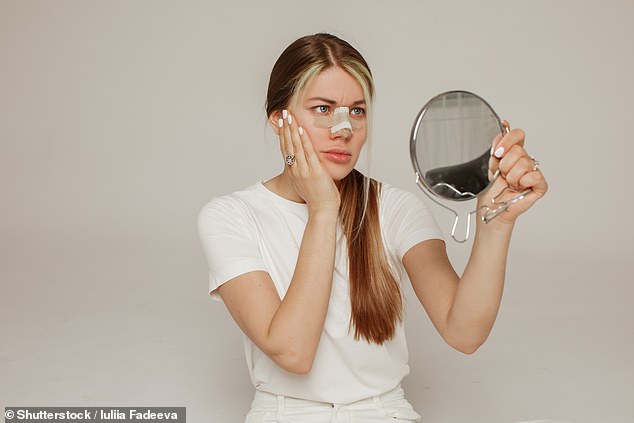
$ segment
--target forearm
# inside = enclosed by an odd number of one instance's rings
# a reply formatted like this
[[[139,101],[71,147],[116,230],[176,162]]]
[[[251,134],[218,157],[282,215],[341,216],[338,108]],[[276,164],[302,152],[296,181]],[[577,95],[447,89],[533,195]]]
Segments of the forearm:
[[[335,254],[337,214],[332,212],[317,212],[310,215],[303,236],[294,273],[288,290],[270,324],[268,333],[269,343],[274,346],[273,356],[276,361],[283,362],[300,374],[309,370],[319,343],[327,311],[331,291]]]
[[[447,319],[447,340],[450,344],[459,346],[460,351],[473,352],[486,340],[493,326],[500,306],[503,290],[507,259],[513,224],[501,224],[494,221],[488,224],[478,220],[474,242],[468,263],[458,285]]]

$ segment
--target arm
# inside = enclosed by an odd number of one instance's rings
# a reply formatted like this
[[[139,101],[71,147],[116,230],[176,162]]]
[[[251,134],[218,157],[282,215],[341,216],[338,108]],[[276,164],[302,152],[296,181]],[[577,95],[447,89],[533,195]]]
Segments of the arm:
[[[452,347],[466,354],[474,353],[486,340],[494,324],[501,301],[509,242],[512,228],[505,228],[477,228],[472,252],[462,278],[458,277],[448,259],[444,242],[439,240],[430,240],[419,243],[410,249],[403,258],[403,263],[412,283],[415,293],[441,336]]]
[[[266,354],[281,367],[293,373],[304,374],[310,371],[324,324],[330,294],[334,264],[336,215],[323,213],[311,215],[305,230],[300,249],[297,264],[288,290],[283,300],[281,300],[267,272],[251,272],[237,277],[219,287],[218,291],[237,324],[250,339]]]
[[[505,177],[498,178],[484,196],[479,199],[479,206],[490,201],[493,195],[498,193],[506,186],[514,186],[522,190],[531,188],[532,192],[489,224],[477,219],[475,238],[469,260],[461,279],[454,271],[447,256],[444,243],[437,240],[424,241],[411,248],[403,257],[403,262],[417,296],[429,315],[435,327],[446,342],[457,350],[469,354],[475,352],[486,340],[494,324],[501,302],[509,243],[516,218],[546,193],[547,185],[543,177],[523,148],[524,133],[516,129],[497,141],[495,152],[501,147],[508,152],[492,158],[492,168],[500,170]]]
[[[336,235],[339,207],[339,193],[331,177],[322,167],[306,133],[299,134],[296,121],[291,124],[284,120],[283,127],[279,127],[282,155],[295,154],[296,161],[294,165],[286,167],[283,175],[294,190],[307,204],[309,215],[291,282],[283,300],[278,296],[270,276],[265,272],[252,272],[237,277],[223,284],[218,290],[233,317],[241,329],[258,347],[281,367],[290,372],[302,374],[310,371],[322,333],[329,301],[334,267]]]

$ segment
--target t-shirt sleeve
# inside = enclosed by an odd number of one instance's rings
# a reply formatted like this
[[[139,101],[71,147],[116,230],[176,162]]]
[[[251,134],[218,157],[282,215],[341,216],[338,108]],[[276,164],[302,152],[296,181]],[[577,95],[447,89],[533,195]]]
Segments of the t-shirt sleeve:
[[[439,239],[444,240],[443,234],[439,228],[434,217],[421,199],[411,192],[383,183],[381,197],[381,211],[384,236],[389,246],[395,249],[396,255],[401,261],[406,252],[417,243],[430,239]]]
[[[230,195],[213,199],[200,210],[198,217],[198,234],[207,260],[209,271],[209,291],[213,299],[222,300],[216,289],[222,284],[242,274],[258,270],[266,270],[258,245],[255,224],[250,217],[245,204],[239,199]]]

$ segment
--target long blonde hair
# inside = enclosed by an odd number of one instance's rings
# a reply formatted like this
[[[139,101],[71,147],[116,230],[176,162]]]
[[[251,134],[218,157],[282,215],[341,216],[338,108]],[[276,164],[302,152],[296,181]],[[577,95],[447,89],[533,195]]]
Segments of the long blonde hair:
[[[341,199],[340,216],[344,235],[347,241],[351,306],[351,324],[354,328],[355,339],[363,339],[380,345],[393,337],[398,323],[402,321],[403,309],[400,285],[391,271],[382,239],[379,221],[379,204],[381,184],[354,170],[340,181],[339,187]],[[269,81],[266,106],[267,116],[288,107],[313,78],[322,71],[331,67],[340,67],[354,77],[362,87],[366,100],[367,116],[371,116],[370,110],[374,93],[374,87],[371,72],[365,60],[357,50],[344,40],[329,34],[320,33],[300,38],[288,46],[280,56],[273,67]]]

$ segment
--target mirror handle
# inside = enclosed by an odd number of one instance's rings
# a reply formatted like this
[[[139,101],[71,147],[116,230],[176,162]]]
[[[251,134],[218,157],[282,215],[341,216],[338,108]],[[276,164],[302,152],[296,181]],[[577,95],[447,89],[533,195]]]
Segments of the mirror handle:
[[[460,220],[458,213],[451,208],[443,204],[436,199],[430,194],[427,191],[423,184],[419,173],[417,171],[414,176],[416,176],[415,183],[425,194],[429,198],[437,204],[446,209],[450,211],[454,214],[454,221],[452,226],[451,235],[454,240],[459,243],[463,243],[467,241],[470,235],[471,221],[471,216],[477,212],[477,209],[467,214],[467,223],[464,240],[458,239],[455,235],[459,220]]]
[[[465,235],[464,239],[461,240],[457,238],[455,234],[458,224],[459,219],[459,215],[455,212],[454,211],[455,215],[454,222],[452,227],[451,234],[452,238],[458,243],[462,243],[466,242],[469,238],[470,234],[471,222],[471,217],[474,212],[471,212],[467,214],[467,221],[466,226]]]

